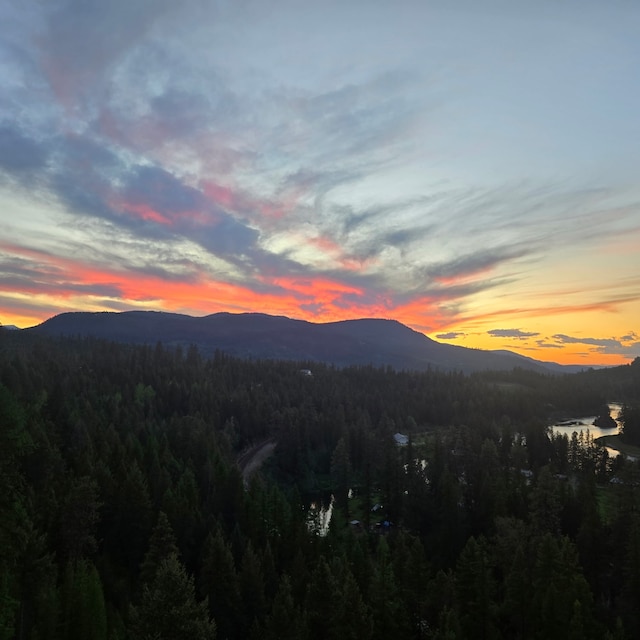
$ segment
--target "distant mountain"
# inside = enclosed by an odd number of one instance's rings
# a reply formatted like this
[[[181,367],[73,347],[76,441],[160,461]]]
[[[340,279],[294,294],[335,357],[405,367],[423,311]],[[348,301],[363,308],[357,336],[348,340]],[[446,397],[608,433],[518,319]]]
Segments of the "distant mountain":
[[[319,324],[277,316],[253,313],[239,314],[221,313],[200,317],[160,312],[130,311],[132,312],[64,313],[26,331],[45,335],[92,336],[119,342],[154,344],[158,342],[171,346],[195,344],[204,355],[210,355],[217,349],[232,355],[244,358],[277,359],[323,362],[339,366],[360,365],[389,366],[401,370],[424,370],[428,368],[469,372],[485,370],[508,370],[519,367],[544,373],[573,372],[576,368],[541,362],[506,351],[486,351],[439,343],[394,320],[362,319]]]
[[[0,329],[11,330],[19,330],[19,327],[18,327],[14,325],[4,325],[0,324]]]

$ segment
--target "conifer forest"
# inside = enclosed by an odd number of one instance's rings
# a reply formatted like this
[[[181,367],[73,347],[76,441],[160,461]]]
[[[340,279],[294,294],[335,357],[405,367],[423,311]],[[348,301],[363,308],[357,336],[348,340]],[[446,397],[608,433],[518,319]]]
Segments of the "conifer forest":
[[[543,375],[522,370],[467,375],[434,371],[417,373],[370,367],[335,368],[317,363],[239,360],[219,352],[207,359],[194,347],[134,346],[90,339],[42,338],[0,330],[0,640],[208,640],[571,639],[616,640],[640,638],[640,463],[630,456],[614,456],[580,426],[571,436],[551,432],[548,425],[564,417],[602,414],[611,401],[621,404],[622,442],[631,447],[640,444],[640,358],[628,365],[568,375]]]

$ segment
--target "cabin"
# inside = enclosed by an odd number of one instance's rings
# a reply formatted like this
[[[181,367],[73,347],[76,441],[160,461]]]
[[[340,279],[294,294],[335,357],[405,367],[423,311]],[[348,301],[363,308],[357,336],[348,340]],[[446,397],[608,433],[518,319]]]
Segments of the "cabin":
[[[396,433],[393,437],[396,444],[396,445],[401,446],[406,446],[409,442],[409,437],[406,435],[400,433]]]

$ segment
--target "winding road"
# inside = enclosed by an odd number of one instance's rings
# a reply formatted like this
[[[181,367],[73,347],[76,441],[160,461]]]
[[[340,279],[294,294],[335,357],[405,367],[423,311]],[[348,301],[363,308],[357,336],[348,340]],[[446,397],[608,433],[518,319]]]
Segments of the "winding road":
[[[241,471],[245,488],[247,487],[253,474],[258,470],[263,463],[273,452],[277,444],[275,439],[271,438],[251,447],[240,455],[237,460],[237,464]]]

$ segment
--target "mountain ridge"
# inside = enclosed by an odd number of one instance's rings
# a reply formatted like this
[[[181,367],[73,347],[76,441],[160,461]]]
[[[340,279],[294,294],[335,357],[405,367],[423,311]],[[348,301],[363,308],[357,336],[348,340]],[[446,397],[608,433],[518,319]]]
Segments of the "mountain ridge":
[[[362,365],[387,366],[400,370],[425,370],[430,368],[468,373],[490,369],[507,370],[519,367],[545,373],[572,373],[588,367],[543,362],[508,351],[488,351],[440,343],[394,319],[366,318],[320,323],[261,313],[216,313],[200,317],[161,311],[135,311],[69,312],[57,315],[25,331],[46,335],[91,336],[118,342],[154,344],[158,342],[171,346],[195,344],[206,357],[218,350],[243,358],[322,362],[339,366]]]

